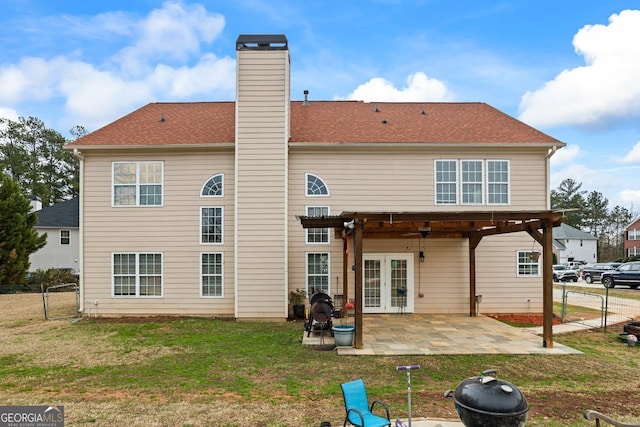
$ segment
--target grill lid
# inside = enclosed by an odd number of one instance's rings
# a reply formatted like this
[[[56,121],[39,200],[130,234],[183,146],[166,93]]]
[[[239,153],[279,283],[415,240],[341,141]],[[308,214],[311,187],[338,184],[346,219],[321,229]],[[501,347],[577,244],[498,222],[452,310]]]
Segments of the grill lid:
[[[529,405],[521,391],[514,385],[490,375],[495,375],[495,370],[488,370],[483,372],[482,376],[469,378],[461,382],[456,388],[453,397],[456,404],[471,410],[489,415],[519,415],[525,413],[529,410]]]

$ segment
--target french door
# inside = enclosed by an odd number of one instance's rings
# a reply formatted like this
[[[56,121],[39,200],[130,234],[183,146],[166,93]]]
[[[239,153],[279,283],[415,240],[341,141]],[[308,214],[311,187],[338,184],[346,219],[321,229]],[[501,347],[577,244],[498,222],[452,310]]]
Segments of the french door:
[[[363,254],[363,313],[388,313],[413,312],[413,254],[402,253],[404,254]]]

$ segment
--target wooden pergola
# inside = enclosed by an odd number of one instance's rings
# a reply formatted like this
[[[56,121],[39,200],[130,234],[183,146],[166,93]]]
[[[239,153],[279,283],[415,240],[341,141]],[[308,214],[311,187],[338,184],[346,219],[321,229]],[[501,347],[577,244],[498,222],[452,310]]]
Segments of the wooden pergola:
[[[553,318],[552,241],[552,229],[563,223],[563,211],[541,210],[539,211],[477,211],[445,212],[344,212],[340,215],[319,217],[299,216],[303,228],[333,228],[343,239],[343,294],[346,298],[348,294],[348,267],[347,242],[348,237],[353,238],[355,273],[354,293],[355,297],[355,348],[362,348],[363,304],[362,298],[363,280],[362,270],[363,260],[362,244],[364,239],[400,239],[411,235],[417,238],[466,238],[469,242],[469,316],[476,316],[476,262],[475,251],[482,239],[487,236],[525,231],[542,246],[543,294],[543,348],[553,348],[552,322]]]

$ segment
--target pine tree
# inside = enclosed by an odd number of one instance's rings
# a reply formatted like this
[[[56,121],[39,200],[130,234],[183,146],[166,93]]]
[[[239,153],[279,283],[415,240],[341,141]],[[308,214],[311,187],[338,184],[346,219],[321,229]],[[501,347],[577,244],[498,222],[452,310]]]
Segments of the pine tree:
[[[37,222],[37,214],[31,212],[31,207],[28,199],[22,194],[19,184],[2,172],[0,176],[0,285],[26,285],[26,274],[30,265],[29,256],[45,245],[46,241],[46,235],[40,236],[34,227]]]

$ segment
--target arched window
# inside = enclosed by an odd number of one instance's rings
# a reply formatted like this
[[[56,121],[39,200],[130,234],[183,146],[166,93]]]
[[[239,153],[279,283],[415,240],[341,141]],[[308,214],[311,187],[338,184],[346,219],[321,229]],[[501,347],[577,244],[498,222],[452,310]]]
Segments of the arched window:
[[[322,179],[312,174],[308,173],[306,175],[306,196],[328,196],[329,194],[328,188]]]
[[[201,197],[223,197],[223,174],[218,174],[210,178],[203,186],[201,192]]]

